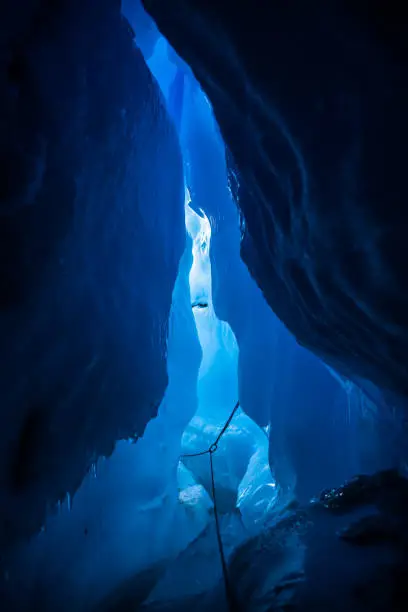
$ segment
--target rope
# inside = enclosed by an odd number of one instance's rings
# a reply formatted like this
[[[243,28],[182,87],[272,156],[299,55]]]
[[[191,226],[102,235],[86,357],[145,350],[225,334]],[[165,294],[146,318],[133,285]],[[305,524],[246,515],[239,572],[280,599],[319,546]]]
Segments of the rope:
[[[221,431],[216,440],[213,446],[217,447],[218,444],[221,438],[229,426],[234,416],[240,405],[240,404],[239,400],[238,400],[230,415]]]
[[[207,450],[195,453],[189,454],[183,454],[180,456],[181,458],[194,457],[205,455],[211,452],[210,451],[208,448]]]
[[[230,415],[213,444],[206,450],[195,453],[183,454],[180,458],[197,457],[209,454],[211,477],[212,492],[214,508],[214,512],[216,531],[219,551],[223,575],[225,591],[228,605],[230,612],[237,612],[238,608],[238,604],[237,602],[229,580],[228,572],[221,535],[217,507],[213,461],[213,454],[217,451],[220,440],[228,428],[234,416],[240,405],[239,399],[235,405]]]
[[[213,452],[217,451],[219,441],[225,432],[228,428],[232,420],[240,405],[239,399],[235,405],[231,413],[213,444],[206,450],[194,453],[187,454],[183,454],[179,457],[183,458],[201,456]]]

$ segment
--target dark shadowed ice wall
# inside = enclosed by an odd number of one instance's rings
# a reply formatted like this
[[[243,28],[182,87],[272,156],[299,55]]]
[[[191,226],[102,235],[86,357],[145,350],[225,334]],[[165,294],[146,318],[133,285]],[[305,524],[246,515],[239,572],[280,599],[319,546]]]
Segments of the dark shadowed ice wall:
[[[177,138],[157,86],[133,40],[133,34],[116,0],[62,0],[58,2],[19,0],[1,8],[0,127],[0,363],[0,548],[40,528],[48,505],[76,490],[90,464],[101,454],[111,454],[116,439],[142,433],[148,420],[155,415],[166,388],[166,339],[172,292],[185,240],[182,167]]]

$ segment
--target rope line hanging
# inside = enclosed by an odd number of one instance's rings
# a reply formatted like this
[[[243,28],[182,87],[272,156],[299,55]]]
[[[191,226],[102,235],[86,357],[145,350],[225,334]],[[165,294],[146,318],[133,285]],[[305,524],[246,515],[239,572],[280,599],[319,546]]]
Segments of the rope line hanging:
[[[194,453],[182,454],[180,458],[197,457],[209,454],[211,477],[212,492],[214,508],[214,514],[217,538],[218,545],[222,569],[226,596],[230,612],[236,612],[238,609],[238,605],[233,592],[229,579],[228,572],[220,530],[219,519],[217,508],[214,473],[213,460],[213,454],[217,451],[219,442],[231,423],[232,420],[240,405],[239,399],[235,405],[229,417],[221,430],[214,443],[206,450]]]
[[[189,453],[180,455],[180,458],[185,458],[192,457],[201,456],[206,454],[215,452],[217,450],[219,441],[225,432],[228,428],[232,420],[240,405],[239,399],[235,405],[231,413],[213,444],[206,450],[194,453]]]

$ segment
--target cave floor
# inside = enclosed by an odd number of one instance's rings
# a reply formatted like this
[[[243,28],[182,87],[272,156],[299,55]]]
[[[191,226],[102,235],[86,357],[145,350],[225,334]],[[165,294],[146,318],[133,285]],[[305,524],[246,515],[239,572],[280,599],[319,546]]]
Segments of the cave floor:
[[[311,610],[325,612],[401,612],[407,609],[408,589],[406,582],[408,563],[408,549],[403,527],[389,510],[382,508],[371,502],[353,504],[340,512],[316,502],[301,507],[294,504],[275,516],[267,528],[257,535],[249,538],[242,532],[241,544],[233,550],[227,550],[229,577],[238,603],[235,609],[251,612],[307,612]],[[170,564],[157,570],[154,578],[150,577],[149,592],[142,603],[140,598],[125,597],[113,607],[103,609],[121,612],[138,609],[144,612],[228,611],[214,528],[211,522],[196,540]]]

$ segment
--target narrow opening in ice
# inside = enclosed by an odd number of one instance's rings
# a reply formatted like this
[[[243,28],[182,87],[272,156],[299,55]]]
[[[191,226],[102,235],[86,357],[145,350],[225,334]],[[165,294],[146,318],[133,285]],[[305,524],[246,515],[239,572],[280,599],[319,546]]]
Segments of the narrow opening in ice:
[[[193,210],[189,193],[186,188],[185,207],[186,229],[192,241],[193,261],[189,277],[192,308],[202,352],[202,357],[197,384],[198,410],[183,433],[182,446],[184,452],[191,453],[208,448],[215,439],[229,416],[239,396],[238,381],[238,362],[239,348],[233,332],[227,323],[218,319],[213,306],[210,250],[211,242],[211,224],[203,209],[199,214]],[[214,458],[217,504],[222,514],[231,513],[238,517],[245,530],[252,530],[258,521],[262,521],[272,508],[276,499],[276,488],[270,471],[268,459],[268,437],[240,408],[222,439]],[[201,457],[184,458],[179,469],[188,469],[196,482],[203,486],[211,497],[211,487],[208,455]]]

